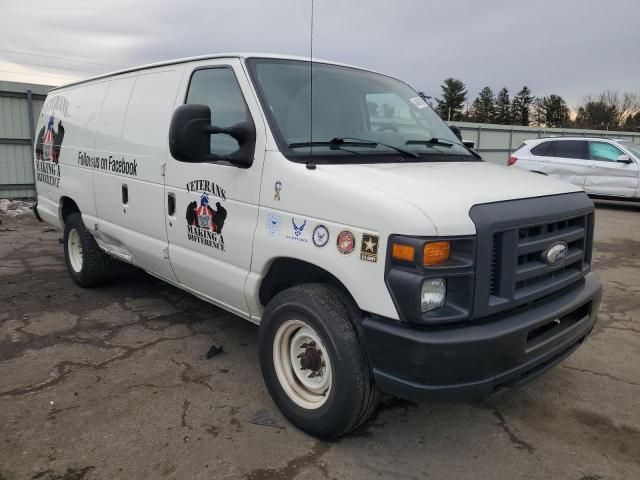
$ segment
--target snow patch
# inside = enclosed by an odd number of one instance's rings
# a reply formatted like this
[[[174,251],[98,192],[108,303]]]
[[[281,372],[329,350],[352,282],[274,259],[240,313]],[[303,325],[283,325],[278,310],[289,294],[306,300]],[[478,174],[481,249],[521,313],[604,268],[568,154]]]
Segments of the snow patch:
[[[16,200],[4,199],[0,199],[0,214],[3,214],[12,217],[20,216],[26,214],[32,213],[33,206],[36,204],[32,201]]]

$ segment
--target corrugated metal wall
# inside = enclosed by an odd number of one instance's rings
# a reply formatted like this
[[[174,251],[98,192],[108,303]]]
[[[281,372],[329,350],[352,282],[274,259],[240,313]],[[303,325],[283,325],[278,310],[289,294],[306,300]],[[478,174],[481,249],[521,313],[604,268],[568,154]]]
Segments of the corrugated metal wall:
[[[459,122],[448,122],[449,124],[458,126],[462,132],[463,140],[473,142],[475,147],[482,156],[484,160],[499,164],[505,165],[510,153],[516,150],[524,140],[553,136],[578,136],[618,138],[630,140],[640,145],[640,132],[628,132],[572,129],[531,127]]]
[[[35,197],[34,182],[33,152],[32,143],[35,126],[46,95],[51,86],[0,81],[0,198]],[[29,97],[31,97],[31,108],[33,125],[30,124],[29,105]]]

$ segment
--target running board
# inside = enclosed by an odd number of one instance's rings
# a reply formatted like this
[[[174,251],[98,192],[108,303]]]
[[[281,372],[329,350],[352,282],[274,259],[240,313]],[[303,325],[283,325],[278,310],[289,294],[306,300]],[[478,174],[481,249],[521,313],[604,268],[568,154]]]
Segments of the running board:
[[[131,264],[133,263],[133,259],[131,254],[125,249],[111,246],[108,245],[96,238],[96,241],[99,247],[107,254],[118,259]]]

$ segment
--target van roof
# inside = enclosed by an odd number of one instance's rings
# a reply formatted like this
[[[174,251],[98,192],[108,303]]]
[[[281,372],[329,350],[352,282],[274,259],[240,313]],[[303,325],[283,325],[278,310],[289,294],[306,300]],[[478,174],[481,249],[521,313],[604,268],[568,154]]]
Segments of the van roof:
[[[131,67],[87,78],[56,87],[49,90],[52,92],[81,84],[87,83],[117,75],[153,68],[182,63],[212,59],[227,58],[240,58],[244,59],[251,58],[268,58],[290,60],[311,61],[310,57],[263,53],[220,53],[180,58]],[[313,58],[313,63],[323,63],[354,68],[370,71],[369,69],[352,65],[321,59]]]

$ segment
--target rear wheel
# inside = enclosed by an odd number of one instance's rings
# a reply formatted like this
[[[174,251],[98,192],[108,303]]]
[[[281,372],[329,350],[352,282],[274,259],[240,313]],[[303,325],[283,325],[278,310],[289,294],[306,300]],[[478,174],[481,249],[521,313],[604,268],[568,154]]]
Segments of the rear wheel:
[[[111,259],[100,249],[95,240],[84,225],[80,213],[72,213],[67,219],[65,223],[64,236],[63,241],[64,245],[65,261],[68,272],[76,284],[83,287],[92,287],[104,282],[108,276],[111,265]]]
[[[290,288],[275,296],[265,310],[261,324],[259,343],[261,368],[268,388],[276,404],[289,420],[307,433],[324,438],[335,438],[356,428],[370,417],[378,403],[379,395],[357,327],[356,309],[345,303],[349,300],[328,286],[320,284],[308,284]]]

